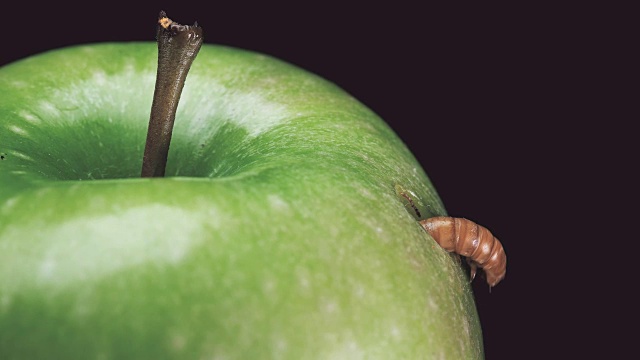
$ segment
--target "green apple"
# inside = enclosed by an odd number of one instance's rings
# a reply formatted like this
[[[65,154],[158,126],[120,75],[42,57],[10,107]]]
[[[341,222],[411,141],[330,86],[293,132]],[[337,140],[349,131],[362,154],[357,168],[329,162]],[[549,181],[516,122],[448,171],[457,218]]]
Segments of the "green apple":
[[[482,335],[469,280],[458,262],[438,246],[417,223],[417,219],[444,214],[445,209],[419,163],[393,131],[376,114],[335,85],[297,67],[258,53],[204,44],[189,73],[177,113],[165,178],[139,178],[154,85],[157,52],[155,43],[123,43],[71,47],[32,57],[0,68],[0,359],[159,359],[168,358],[257,359],[350,359],[483,358]],[[418,212],[406,204],[412,198]]]

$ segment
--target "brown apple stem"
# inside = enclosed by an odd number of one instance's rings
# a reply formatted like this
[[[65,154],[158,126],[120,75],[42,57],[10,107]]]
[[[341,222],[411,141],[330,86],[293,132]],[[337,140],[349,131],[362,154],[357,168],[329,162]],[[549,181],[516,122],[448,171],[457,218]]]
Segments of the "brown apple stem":
[[[141,174],[142,177],[164,177],[170,143],[178,104],[188,71],[199,51],[203,41],[202,29],[196,23],[192,26],[181,25],[169,19],[164,11],[160,11],[157,33],[158,53],[158,64],[156,81],[145,148]]]

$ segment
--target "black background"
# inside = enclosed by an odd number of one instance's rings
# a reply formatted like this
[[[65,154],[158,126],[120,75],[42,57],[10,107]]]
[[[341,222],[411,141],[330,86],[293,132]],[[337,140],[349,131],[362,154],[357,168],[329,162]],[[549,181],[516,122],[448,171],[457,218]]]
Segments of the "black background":
[[[556,358],[561,355],[595,354],[603,347],[602,341],[588,341],[597,331],[593,326],[608,317],[609,313],[594,311],[592,303],[599,295],[594,289],[611,283],[596,263],[579,255],[580,250],[598,242],[596,233],[581,233],[612,207],[601,202],[603,196],[593,195],[598,175],[617,169],[599,149],[619,145],[621,151],[634,152],[630,144],[612,139],[607,130],[617,116],[592,95],[600,81],[614,74],[601,66],[602,52],[611,51],[608,35],[600,32],[602,15],[593,9],[574,9],[464,5],[445,9],[423,5],[418,8],[369,2],[361,6],[315,2],[281,5],[265,2],[259,5],[249,3],[194,5],[182,5],[159,2],[149,5],[107,3],[67,6],[60,3],[34,6],[27,4],[5,16],[2,25],[5,35],[0,65],[53,48],[82,43],[110,41],[154,40],[156,15],[163,8],[174,21],[189,24],[196,20],[205,30],[205,42],[229,45],[266,53],[314,72],[341,86],[380,115],[398,133],[428,173],[451,215],[469,218],[489,228],[502,240],[509,258],[507,278],[492,291],[478,278],[473,286],[482,325],[486,359]],[[592,293],[576,301],[572,296],[587,286]]]

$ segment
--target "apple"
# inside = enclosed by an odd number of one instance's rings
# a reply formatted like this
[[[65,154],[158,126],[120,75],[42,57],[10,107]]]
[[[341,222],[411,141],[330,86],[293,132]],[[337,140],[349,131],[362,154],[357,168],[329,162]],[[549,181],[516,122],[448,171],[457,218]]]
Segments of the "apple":
[[[191,68],[179,105],[164,179],[139,177],[157,66],[155,43],[97,43],[60,49],[18,61],[0,68],[0,359],[134,359],[182,358],[247,359],[350,359],[483,358],[482,334],[468,277],[458,261],[439,247],[418,223],[418,219],[447,214],[424,170],[390,127],[367,107],[329,81],[282,61],[250,51],[205,44]],[[410,198],[418,211],[407,205]]]

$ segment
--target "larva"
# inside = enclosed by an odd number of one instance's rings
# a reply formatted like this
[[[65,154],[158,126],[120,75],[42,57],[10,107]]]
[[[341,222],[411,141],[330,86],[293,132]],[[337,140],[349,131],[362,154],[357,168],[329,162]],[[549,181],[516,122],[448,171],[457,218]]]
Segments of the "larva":
[[[489,230],[469,220],[463,218],[447,217],[434,217],[419,221],[420,225],[429,233],[442,248],[449,252],[453,252],[466,257],[471,267],[471,279],[475,277],[476,270],[478,267],[484,270],[487,282],[490,287],[494,287],[505,277],[506,271],[506,255],[502,245],[499,240],[495,238]]]

